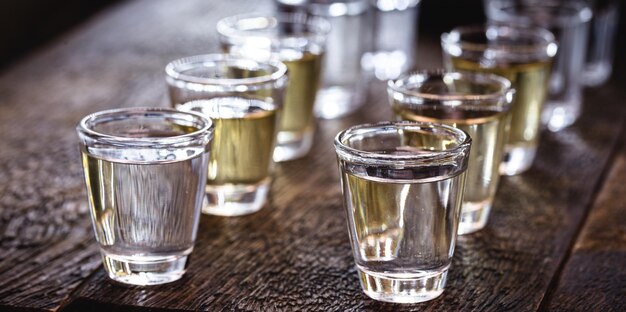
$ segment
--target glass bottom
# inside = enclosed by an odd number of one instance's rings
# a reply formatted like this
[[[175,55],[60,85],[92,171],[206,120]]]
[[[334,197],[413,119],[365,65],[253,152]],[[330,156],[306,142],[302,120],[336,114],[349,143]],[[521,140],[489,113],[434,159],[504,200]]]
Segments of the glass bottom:
[[[357,266],[360,280],[364,293],[369,297],[375,300],[396,303],[416,303],[428,301],[436,298],[443,293],[448,270],[447,266],[440,270],[432,271],[427,271],[421,274],[389,274],[372,272]]]
[[[316,117],[324,119],[332,119],[341,117],[349,114],[360,108],[361,102],[357,97],[356,91],[351,88],[338,86],[332,86],[320,90],[317,94],[314,110]]]
[[[587,65],[583,74],[583,81],[584,85],[591,87],[596,87],[601,85],[607,82],[610,77],[611,73],[611,66],[610,62],[595,62]]]
[[[499,170],[501,175],[511,176],[523,173],[531,167],[535,157],[536,153],[536,146],[528,144],[514,146],[508,145],[505,146],[505,151],[503,160],[500,165]]]
[[[294,160],[306,156],[312,147],[314,132],[314,127],[310,126],[305,130],[301,132],[291,131],[279,131],[277,138],[277,144],[274,150],[273,159],[276,162],[280,162]]]
[[[573,124],[578,118],[581,112],[581,100],[573,97],[571,99],[562,101],[551,101],[547,102],[543,112],[542,113],[542,122],[551,132],[557,132]]]
[[[261,182],[254,184],[239,184],[217,185],[207,185],[206,190],[206,202],[201,211],[206,214],[224,216],[240,216],[254,213],[260,210],[266,202],[268,192],[270,188],[271,178],[264,178]]]
[[[481,202],[464,202],[462,208],[457,234],[461,235],[473,233],[482,229],[486,226],[491,208],[492,200],[485,200]]]
[[[102,256],[103,264],[110,278],[115,281],[126,284],[138,285],[143,286],[163,284],[173,282],[181,278],[186,270],[187,259],[192,250],[191,248],[177,255],[163,256],[125,256],[109,254],[103,251]]]

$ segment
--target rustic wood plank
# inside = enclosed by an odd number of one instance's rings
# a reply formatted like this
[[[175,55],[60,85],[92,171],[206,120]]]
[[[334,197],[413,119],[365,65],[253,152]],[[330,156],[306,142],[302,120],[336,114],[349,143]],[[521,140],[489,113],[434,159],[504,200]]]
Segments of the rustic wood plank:
[[[189,1],[145,0],[120,4],[93,19],[86,26],[0,75],[0,194],[0,310],[15,307],[55,310],[63,300],[62,311],[121,311],[200,310],[223,311],[418,311],[501,310],[536,311],[565,258],[589,207],[623,123],[623,112],[617,99],[625,97],[618,82],[587,94],[584,116],[575,126],[557,134],[544,133],[537,161],[529,173],[502,181],[488,228],[478,234],[460,238],[444,296],[430,303],[402,306],[378,303],[367,298],[360,290],[348,241],[332,141],[338,131],[352,124],[391,118],[383,84],[373,84],[367,106],[357,114],[343,120],[321,122],[312,154],[303,159],[278,165],[270,206],[251,216],[236,218],[202,217],[197,242],[187,274],[175,284],[142,288],[111,283],[99,266],[99,257],[87,214],[73,126],[84,114],[105,108],[146,105],[166,106],[162,68],[169,60],[182,56],[219,50],[213,27],[218,18],[244,11],[267,10],[269,1]],[[437,39],[425,41],[418,61],[422,67],[436,67],[439,61]]]
[[[626,311],[626,212],[624,206],[624,194],[626,194],[626,185],[623,180],[626,175],[626,138],[623,133],[621,140],[620,149],[606,181],[603,186],[580,235],[576,241],[572,253],[565,266],[556,290],[549,305],[550,310],[557,311]]]
[[[379,303],[368,299],[361,292],[354,268],[346,231],[337,171],[331,141],[337,131],[353,124],[390,118],[383,84],[376,84],[371,87],[369,104],[359,114],[343,120],[321,122],[313,153],[304,159],[279,165],[272,191],[271,206],[252,216],[237,218],[202,217],[199,236],[188,274],[176,284],[150,288],[120,286],[108,281],[102,270],[88,279],[67,302],[64,311],[78,311],[87,302],[106,302],[114,307],[144,310],[152,308],[225,311],[282,311],[299,310],[322,311],[407,311],[510,310],[523,311],[536,310],[561,264],[594,195],[593,191],[609,158],[623,120],[613,86],[589,95],[606,100],[605,110],[586,109],[584,118],[575,126],[558,134],[544,133],[538,159],[532,170],[521,176],[504,179],[495,203],[494,215],[487,229],[478,234],[460,239],[450,276],[449,287],[442,297],[430,303],[402,306]],[[429,54],[420,58],[430,60],[422,67],[433,67],[438,43],[427,40]]]
[[[215,42],[213,30],[215,21],[205,22],[202,16],[216,11],[226,15],[234,14],[238,5],[259,6],[253,1],[242,1],[236,4],[200,1],[179,7],[173,3],[141,1],[119,4],[98,14],[79,29],[65,35],[54,43],[42,48],[0,74],[0,310],[13,309],[54,310],[82,280],[100,266],[100,258],[90,224],[78,149],[74,126],[83,115],[103,109],[128,106],[165,106],[163,67],[169,60],[189,54],[219,51],[218,47],[207,42]],[[195,16],[193,22],[187,21],[186,16]],[[150,22],[142,22],[146,17]]]

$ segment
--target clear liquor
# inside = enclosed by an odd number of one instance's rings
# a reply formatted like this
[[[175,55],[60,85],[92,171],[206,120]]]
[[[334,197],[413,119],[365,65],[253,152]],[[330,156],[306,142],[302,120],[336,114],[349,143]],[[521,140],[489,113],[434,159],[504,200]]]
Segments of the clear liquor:
[[[342,160],[340,164],[342,171],[342,182],[345,201],[349,220],[354,226],[349,229],[356,263],[364,290],[369,296],[378,300],[400,302],[418,302],[435,298],[442,293],[454,248],[464,180],[462,170],[455,166],[442,164],[422,167],[401,169],[373,167],[348,163]],[[425,140],[387,151],[378,151],[387,154],[406,154],[415,153],[416,149],[412,147],[423,143],[445,144],[445,142]],[[432,145],[433,150],[440,150],[440,146]],[[421,285],[419,281],[427,281],[429,285]],[[417,135],[414,140],[425,137]],[[385,297],[385,293],[389,293],[389,298]]]
[[[148,285],[171,281],[180,278],[185,270],[186,257],[192,252],[206,178],[205,166],[208,156],[202,148],[191,148],[185,151],[179,150],[160,150],[143,154],[153,156],[153,159],[121,161],[112,161],[106,157],[106,151],[99,157],[87,153],[83,146],[82,158],[96,238],[101,247],[103,262],[112,278],[132,284]],[[156,131],[147,133],[135,132],[134,137],[166,137],[174,135],[169,131]],[[115,158],[134,158],[133,150],[120,150]],[[153,275],[149,273],[153,270],[160,273]],[[135,271],[143,271],[140,277]],[[185,131],[179,134],[193,132]]]

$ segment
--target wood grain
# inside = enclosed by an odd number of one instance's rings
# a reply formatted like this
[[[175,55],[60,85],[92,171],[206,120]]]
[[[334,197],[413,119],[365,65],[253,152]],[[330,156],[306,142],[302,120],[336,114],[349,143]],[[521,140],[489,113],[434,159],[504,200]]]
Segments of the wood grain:
[[[302,159],[278,165],[268,207],[253,215],[235,218],[203,216],[188,272],[178,283],[145,288],[125,286],[109,281],[100,266],[98,250],[90,227],[74,129],[76,122],[85,114],[106,108],[136,106],[166,106],[162,67],[175,57],[219,51],[214,26],[218,18],[246,11],[270,10],[269,1],[142,0],[122,3],[100,14],[79,29],[0,74],[0,282],[0,310],[18,309],[76,311],[162,311],[197,310],[220,311],[481,311],[537,311],[561,270],[611,159],[624,118],[620,100],[625,95],[618,81],[587,93],[584,115],[576,125],[556,134],[543,132],[537,160],[530,172],[502,180],[487,229],[459,239],[445,295],[429,303],[400,306],[376,302],[363,295],[358,282],[348,240],[332,140],[337,131],[354,124],[390,119],[384,84],[375,82],[369,89],[368,102],[360,112],[343,120],[320,121],[312,154]],[[418,66],[431,68],[440,66],[438,40],[421,37]]]
[[[624,199],[626,192],[626,185],[623,180],[626,175],[626,137],[622,134],[621,147],[608,176],[591,211],[582,231],[574,246],[573,251],[566,264],[552,299],[549,306],[550,310],[557,311],[626,311],[626,213]]]

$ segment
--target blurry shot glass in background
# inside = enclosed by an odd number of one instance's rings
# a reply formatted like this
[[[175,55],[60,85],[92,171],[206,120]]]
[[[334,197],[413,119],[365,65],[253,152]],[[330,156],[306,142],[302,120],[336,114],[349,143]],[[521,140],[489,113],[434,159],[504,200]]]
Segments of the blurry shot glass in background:
[[[356,110],[364,103],[367,80],[361,69],[361,58],[368,49],[372,41],[368,38],[372,32],[371,13],[369,0],[310,0],[307,5],[308,14],[325,18],[330,23],[331,29],[327,37],[325,53],[323,63],[321,88],[317,95],[315,106],[315,116],[325,119],[330,119],[344,116]]]
[[[172,105],[180,110],[199,112],[214,121],[215,132],[208,169],[208,177],[206,191],[208,202],[203,208],[204,213],[226,216],[234,216],[252,213],[262,208],[266,201],[271,182],[272,157],[275,145],[278,119],[282,106],[287,78],[285,65],[278,61],[260,61],[219,54],[211,54],[181,58],[168,64],[165,71]]]
[[[276,57],[287,66],[289,78],[282,114],[279,119],[279,123],[277,144],[274,154],[274,161],[285,161],[304,157],[309,151],[312,146],[315,128],[315,121],[313,110],[320,81],[322,65],[322,59],[325,49],[326,37],[331,27],[325,19],[297,13],[269,15],[250,14],[234,16],[220,20],[217,25],[220,41],[224,51],[233,55],[260,60],[266,60]]]
[[[94,232],[100,247],[104,267],[110,278],[118,282],[137,285],[153,285],[171,282],[181,278],[186,269],[187,259],[193,250],[206,181],[210,142],[213,135],[213,127],[211,121],[200,115],[167,109],[149,108],[130,108],[104,111],[86,116],[77,127]]]
[[[374,17],[373,28],[373,50],[365,54],[362,59],[361,63],[364,70],[380,80],[394,79],[398,77],[403,73],[413,68],[415,64],[419,9],[420,0],[370,0],[374,8],[373,13]]]
[[[443,292],[454,249],[471,139],[468,134],[459,129],[439,124],[411,122],[382,122],[384,123],[359,125],[340,132],[334,141],[340,169],[342,188],[350,238],[356,265],[363,291],[370,297],[377,300],[399,303],[413,303],[426,301],[437,297]]]
[[[442,35],[442,44],[446,66],[450,70],[496,74],[510,80],[515,91],[511,112],[510,131],[505,144],[504,155],[500,170],[501,174],[512,175],[522,173],[531,167],[537,151],[541,125],[541,112],[546,96],[550,77],[552,60],[557,50],[553,35],[545,29],[530,27],[516,27],[491,25],[483,26],[459,27]]]
[[[584,73],[584,84],[587,86],[598,86],[604,84],[610,77],[613,65],[614,47],[619,19],[619,0],[589,0],[593,12],[593,16],[591,21],[587,54],[587,60]]]
[[[525,1],[507,0],[487,0],[485,9],[489,20],[497,23],[538,26],[547,29],[553,33],[559,48],[554,59],[549,85],[548,97],[542,113],[542,122],[550,131],[558,131],[565,128],[574,123],[581,114],[582,106],[582,89],[583,85],[588,33],[592,11],[584,0],[529,0]]]
[[[199,112],[212,120],[215,126],[215,135],[211,147],[212,152],[209,161],[206,192],[208,203],[203,208],[203,213],[226,216],[237,216],[253,213],[261,209],[266,202],[271,183],[271,170],[273,166],[272,156],[276,138],[278,108],[275,104],[258,100],[235,97],[225,97],[206,100],[198,100],[189,102],[179,106],[178,110]]]
[[[472,147],[470,152],[458,234],[466,234],[480,230],[486,225],[496,191],[500,175],[499,169],[509,128],[509,110],[511,106],[513,92],[510,88],[510,81],[496,75],[433,71],[414,73],[389,82],[388,87],[389,99],[396,118],[400,120],[441,123],[461,129],[472,137]]]

